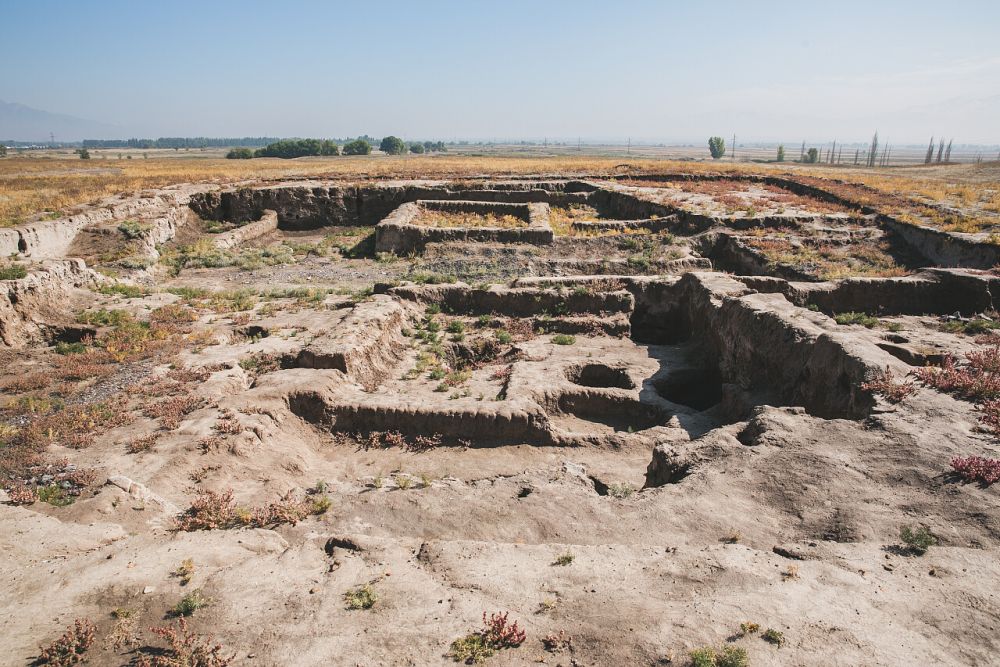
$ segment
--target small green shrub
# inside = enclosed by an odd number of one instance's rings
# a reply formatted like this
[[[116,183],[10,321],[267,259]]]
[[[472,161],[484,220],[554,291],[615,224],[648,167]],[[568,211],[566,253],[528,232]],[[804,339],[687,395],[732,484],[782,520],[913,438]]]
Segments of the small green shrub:
[[[118,225],[118,229],[127,239],[132,240],[140,238],[151,229],[151,225],[134,220],[127,220]]]
[[[571,335],[565,334],[556,334],[551,338],[551,342],[557,345],[573,345],[576,341],[576,337]]]
[[[191,616],[198,610],[210,604],[210,600],[202,595],[201,591],[196,590],[184,596],[170,611],[169,614],[175,617],[187,617]]]
[[[568,566],[574,561],[575,557],[573,553],[567,552],[557,557],[553,564],[560,566]]]
[[[695,649],[689,652],[692,667],[748,667],[749,659],[746,650],[740,647],[726,646],[719,651],[711,647],[706,647]]]
[[[488,643],[485,637],[479,633],[473,633],[452,642],[449,653],[455,662],[461,662],[467,664],[480,664],[486,661],[486,659],[494,655],[495,651]]]
[[[58,342],[53,350],[58,354],[63,355],[81,354],[86,353],[87,349],[86,345],[81,342],[75,342],[71,343],[63,342]]]
[[[254,150],[247,148],[234,148],[226,153],[226,159],[250,159],[254,157]]]
[[[919,526],[915,528],[908,526],[904,526],[900,532],[900,538],[910,551],[916,555],[923,555],[932,546],[937,545],[937,538],[931,533],[929,529],[923,526]]]
[[[835,315],[834,319],[838,325],[848,325],[855,324],[863,326],[867,328],[873,328],[879,325],[879,319],[862,312],[848,312]]]
[[[17,280],[26,277],[27,271],[25,267],[17,264],[13,264],[5,266],[0,266],[0,280]]]
[[[59,507],[67,506],[73,503],[74,497],[68,493],[58,483],[36,488],[37,497],[39,501],[48,503],[48,504]]]
[[[608,486],[608,495],[618,499],[624,499],[630,497],[635,492],[635,488],[631,484],[622,482],[624,483],[613,483]]]
[[[783,633],[773,628],[768,628],[762,633],[761,637],[766,641],[779,647],[785,644],[786,640]]]
[[[378,597],[369,582],[363,585],[350,590],[344,596],[348,609],[355,610],[365,610],[370,609],[377,603]]]
[[[462,334],[465,330],[465,325],[459,320],[452,320],[448,325],[446,329],[448,333],[457,334]]]
[[[496,338],[499,343],[504,344],[510,344],[512,341],[512,335],[505,330],[501,329],[496,331]]]
[[[108,285],[104,285],[98,288],[98,292],[105,295],[119,295],[128,298],[139,298],[144,297],[150,294],[149,290],[141,286],[122,283],[115,283]]]

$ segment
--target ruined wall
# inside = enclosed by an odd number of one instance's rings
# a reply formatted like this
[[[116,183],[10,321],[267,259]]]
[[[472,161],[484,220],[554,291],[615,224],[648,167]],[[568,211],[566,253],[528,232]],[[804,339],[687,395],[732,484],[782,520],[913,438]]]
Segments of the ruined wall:
[[[813,305],[826,314],[858,312],[886,315],[904,315],[951,314],[958,312],[967,316],[995,309],[994,294],[1000,294],[1000,277],[987,274],[976,274],[957,269],[928,269],[916,275],[896,278],[849,278],[834,282],[812,283],[798,283],[770,277],[741,278],[740,280],[756,291],[781,293],[793,303],[803,307]]]
[[[380,185],[370,186],[280,185],[263,188],[247,188],[218,192],[207,192],[191,198],[190,207],[203,218],[241,222],[259,219],[265,209],[277,211],[280,229],[310,229],[325,226],[373,226],[403,204],[423,200],[465,200],[491,202],[568,204],[586,202],[588,196],[586,184],[570,182],[532,183],[528,186],[517,184],[494,184],[488,189],[450,189],[446,186]]]
[[[0,281],[0,345],[12,347],[21,347],[41,340],[49,329],[56,329],[72,322],[72,315],[68,310],[69,298],[75,288],[96,286],[101,280],[100,276],[86,267],[82,259],[49,261],[30,272],[26,277],[15,280]]]

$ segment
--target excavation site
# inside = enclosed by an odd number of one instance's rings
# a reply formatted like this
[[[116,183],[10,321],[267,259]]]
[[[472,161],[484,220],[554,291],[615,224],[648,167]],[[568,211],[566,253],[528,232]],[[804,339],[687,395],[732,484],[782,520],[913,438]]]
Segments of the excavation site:
[[[1000,661],[998,446],[1000,423],[999,213],[951,207],[803,171],[686,169],[680,163],[665,169],[608,168],[526,173],[318,175],[179,183],[131,190],[0,228],[0,628],[7,664],[172,665],[746,665],[722,660],[738,652],[753,665],[987,665]]]

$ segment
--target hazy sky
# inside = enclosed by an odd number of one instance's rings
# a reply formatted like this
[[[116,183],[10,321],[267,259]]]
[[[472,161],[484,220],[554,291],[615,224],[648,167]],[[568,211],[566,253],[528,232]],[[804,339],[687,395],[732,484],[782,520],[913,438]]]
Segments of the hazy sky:
[[[704,2],[473,1],[452,2],[164,1],[0,0],[0,99],[113,124],[125,135],[164,136],[336,136],[397,134],[411,139],[520,138],[622,139],[702,142],[708,134],[737,135],[742,140],[865,141],[875,128],[895,143],[925,142],[930,135],[955,137],[957,143],[1000,143],[1000,0],[784,2]]]

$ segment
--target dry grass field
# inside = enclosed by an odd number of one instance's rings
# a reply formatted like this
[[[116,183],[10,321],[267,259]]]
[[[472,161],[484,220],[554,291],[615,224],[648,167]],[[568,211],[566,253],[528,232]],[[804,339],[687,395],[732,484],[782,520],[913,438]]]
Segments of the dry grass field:
[[[785,164],[763,164],[608,158],[583,155],[578,157],[539,157],[442,155],[394,157],[384,156],[306,158],[294,160],[271,159],[225,160],[214,154],[176,154],[172,151],[149,151],[149,158],[117,159],[114,151],[86,161],[60,154],[7,157],[0,160],[0,226],[16,225],[36,215],[64,213],[76,206],[95,203],[106,197],[182,183],[203,182],[225,183],[315,177],[355,179],[388,178],[473,178],[480,175],[511,176],[543,173],[566,175],[599,175],[641,173],[743,173],[808,175],[867,186],[883,193],[912,197],[921,202],[944,205],[974,216],[993,218],[1000,213],[1000,163],[971,164],[925,167],[905,167],[871,170]]]

